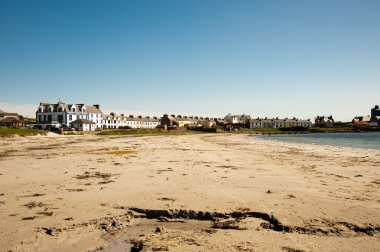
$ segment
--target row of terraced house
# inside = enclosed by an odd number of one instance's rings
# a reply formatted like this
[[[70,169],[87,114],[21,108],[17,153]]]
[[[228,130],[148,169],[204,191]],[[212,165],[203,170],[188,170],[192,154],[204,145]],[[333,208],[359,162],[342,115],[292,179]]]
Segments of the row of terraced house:
[[[106,115],[102,112],[99,105],[72,104],[68,104],[61,102],[55,104],[45,103],[40,103],[36,113],[36,122],[44,128],[48,126],[65,127],[72,127],[78,130],[91,131],[105,129],[115,129],[124,127],[135,128],[155,128],[161,123],[156,117],[152,118],[139,116],[137,117],[131,116],[117,115],[113,113]]]
[[[215,127],[216,125],[224,127],[229,126],[235,126],[251,128],[270,128],[296,126],[311,127],[311,120],[302,120],[294,118],[290,119],[287,118],[283,119],[275,118],[271,119],[265,118],[259,118],[253,119],[248,115],[233,115],[229,114],[223,118],[218,118],[191,116],[171,115],[164,114],[162,118],[152,117],[135,116],[131,115],[127,116],[123,114],[119,115],[112,113],[108,115],[103,114],[99,105],[69,104],[62,102],[52,104],[48,103],[40,103],[36,113],[36,121],[43,129],[48,126],[65,127],[72,127],[77,130],[88,131],[107,129],[130,128],[137,129],[137,128],[148,129],[160,127],[167,128],[176,128],[178,129],[198,127],[209,128]]]

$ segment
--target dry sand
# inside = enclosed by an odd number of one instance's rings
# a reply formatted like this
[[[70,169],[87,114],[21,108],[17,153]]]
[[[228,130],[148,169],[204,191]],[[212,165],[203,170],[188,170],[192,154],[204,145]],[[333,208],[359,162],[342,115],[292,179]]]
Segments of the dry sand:
[[[203,135],[175,136],[111,137],[89,136],[58,136],[54,135],[33,137],[0,139],[0,251],[89,251],[103,248],[104,251],[127,251],[132,243],[146,251],[319,251],[375,251],[380,249],[380,151],[271,142],[246,135],[227,134]],[[114,150],[136,150],[136,153],[122,155],[98,154]]]

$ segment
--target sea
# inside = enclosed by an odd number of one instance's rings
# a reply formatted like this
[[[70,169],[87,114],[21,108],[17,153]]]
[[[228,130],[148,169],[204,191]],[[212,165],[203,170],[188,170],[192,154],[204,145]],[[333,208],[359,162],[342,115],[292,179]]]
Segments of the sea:
[[[310,144],[325,145],[347,147],[355,148],[368,149],[380,150],[380,132],[368,132],[364,133],[324,133],[302,134],[295,134],[273,135],[267,135],[261,136],[261,138],[279,141],[295,143],[305,143]]]

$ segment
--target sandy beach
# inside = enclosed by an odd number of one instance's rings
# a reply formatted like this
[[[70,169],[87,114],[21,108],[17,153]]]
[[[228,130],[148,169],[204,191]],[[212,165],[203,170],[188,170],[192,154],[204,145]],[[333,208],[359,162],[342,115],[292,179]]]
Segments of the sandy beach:
[[[248,135],[230,134],[206,134],[138,137],[64,136],[50,134],[45,136],[5,138],[0,140],[0,251],[128,251],[132,245],[138,250],[149,251],[380,251],[380,151],[337,147],[294,144],[274,142]],[[125,154],[107,154],[107,152],[133,150]]]

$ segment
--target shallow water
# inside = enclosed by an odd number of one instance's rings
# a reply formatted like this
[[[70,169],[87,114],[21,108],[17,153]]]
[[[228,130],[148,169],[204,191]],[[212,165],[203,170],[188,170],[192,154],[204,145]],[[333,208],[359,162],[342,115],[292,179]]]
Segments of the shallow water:
[[[380,150],[380,132],[369,132],[367,133],[327,133],[305,134],[299,134],[279,135],[275,135],[261,136],[261,138],[266,139],[288,142],[297,143],[302,143],[324,145],[339,146],[346,147],[366,149],[371,149]]]

